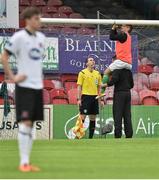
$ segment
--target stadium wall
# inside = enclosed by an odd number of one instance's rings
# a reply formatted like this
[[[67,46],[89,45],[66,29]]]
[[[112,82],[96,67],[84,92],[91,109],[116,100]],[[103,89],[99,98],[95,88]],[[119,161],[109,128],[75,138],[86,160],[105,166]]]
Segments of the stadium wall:
[[[0,106],[0,140],[16,139],[18,134],[18,125],[16,122],[15,111],[15,107],[13,106],[11,106],[11,110],[7,117],[4,117],[3,113],[4,109],[4,107],[3,106]],[[45,121],[37,121],[35,125],[36,132],[35,135],[35,139],[41,139],[45,140],[52,139],[53,135],[53,124],[52,126],[53,120],[53,106],[51,105],[45,105],[44,110],[44,117]]]
[[[76,119],[78,113],[78,109],[76,105],[45,105],[44,111],[45,117],[45,121],[43,122],[37,122],[36,125],[36,139],[42,139],[46,140],[51,139],[67,139],[67,135],[69,135],[69,130],[75,125]],[[159,106],[143,106],[139,105],[141,106],[132,106],[132,117],[134,132],[134,136],[135,138],[146,137],[150,138],[151,137],[159,137],[159,119],[158,114],[159,110]],[[9,117],[3,118],[3,108],[1,105],[0,110],[0,140],[12,139],[16,139],[18,126],[15,122],[15,110],[14,106],[11,107],[11,111],[8,116]],[[98,138],[100,137],[100,127],[111,121],[113,121],[112,114],[112,108],[110,104],[109,106],[105,106],[101,113],[100,117],[98,115],[96,123],[95,137]],[[112,133],[107,135],[108,139],[113,137],[113,131]],[[88,127],[89,124],[89,119],[87,117],[86,121]],[[101,118],[102,121],[100,121],[100,118]],[[86,137],[87,139],[87,134]]]
[[[140,138],[141,137],[159,137],[159,119],[158,114],[159,110],[159,106],[132,106],[132,119],[134,131],[134,137]],[[76,105],[54,105],[53,112],[53,118],[54,116],[53,123],[54,128],[53,137],[56,139],[66,139],[65,131],[65,129],[67,134],[69,134],[69,130],[75,125],[76,117],[75,117],[78,113],[78,109]],[[97,138],[99,137],[100,129],[101,126],[109,122],[109,121],[113,121],[112,114],[112,108],[110,105],[106,105],[108,106],[105,106],[102,113],[101,114],[102,123],[101,124],[99,116],[97,117],[95,134]],[[107,135],[107,137],[113,137],[113,131],[111,134]]]

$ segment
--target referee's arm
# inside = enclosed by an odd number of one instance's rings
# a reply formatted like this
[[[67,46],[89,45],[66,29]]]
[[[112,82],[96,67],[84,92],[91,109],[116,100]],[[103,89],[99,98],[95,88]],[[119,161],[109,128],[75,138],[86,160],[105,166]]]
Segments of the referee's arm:
[[[82,90],[83,79],[83,75],[81,71],[78,76],[77,85],[78,85],[77,88],[77,99],[78,101],[81,100]]]
[[[102,86],[102,78],[100,73],[99,73],[98,86],[98,94],[100,94]]]

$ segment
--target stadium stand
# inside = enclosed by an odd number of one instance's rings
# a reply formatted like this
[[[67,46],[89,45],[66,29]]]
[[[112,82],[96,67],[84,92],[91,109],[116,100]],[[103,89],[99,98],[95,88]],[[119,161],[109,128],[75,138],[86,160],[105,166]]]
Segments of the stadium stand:
[[[86,0],[75,1],[65,0],[19,0],[20,8],[20,13],[27,7],[33,5],[38,6],[42,13],[44,17],[67,18],[96,18],[97,11],[100,10],[105,16],[105,18],[130,19],[151,18],[157,18],[157,14],[158,10],[156,5],[158,5],[156,0],[156,4],[151,3],[151,4],[147,1],[145,2],[145,6],[143,9],[143,0],[140,1],[136,0],[132,1],[124,0],[119,1],[113,0],[100,0],[96,1]],[[157,82],[159,82],[159,67],[155,65],[153,59],[150,59],[140,54],[138,62],[138,73],[134,73],[134,87],[131,92],[132,94],[132,105],[151,105],[158,104],[159,97],[158,94],[159,86]],[[44,87],[44,100],[45,104],[52,103],[58,104],[62,103],[63,104],[75,104],[76,102],[75,94],[77,90],[76,79],[77,81],[77,75],[67,74],[63,74],[61,75],[55,75],[59,77],[57,78],[51,77],[45,74]],[[82,25],[66,25],[68,26],[60,25],[47,25],[42,28],[42,31],[50,32],[54,34],[59,34],[59,33],[68,35],[71,34],[78,34],[83,35],[96,34],[96,30],[94,26]],[[113,93],[113,89],[107,89],[106,93],[105,102],[107,104],[112,104]],[[142,32],[145,36],[152,36],[156,35],[156,30],[143,29]],[[20,22],[20,26],[22,27],[25,25],[21,19]],[[4,78],[3,75],[0,75],[0,82],[2,82]],[[139,35],[139,39],[141,38]]]
[[[131,92],[131,104],[134,105],[140,105],[140,100],[139,93],[136,91],[132,89]]]
[[[44,80],[44,88],[48,90],[56,89],[55,88],[54,83],[50,80]]]
[[[70,104],[77,104],[77,89],[70,89],[68,92],[69,105]]]
[[[107,104],[113,104],[113,92],[114,88],[113,87],[109,87],[108,89],[107,87],[106,94],[106,95],[104,99],[106,105]]]
[[[139,93],[140,97],[140,99],[143,105],[158,105],[158,103],[157,96],[155,91],[147,90],[149,89],[143,89],[145,90],[141,90]]]
[[[44,104],[50,104],[50,95],[48,90],[47,89],[43,89],[43,96]]]

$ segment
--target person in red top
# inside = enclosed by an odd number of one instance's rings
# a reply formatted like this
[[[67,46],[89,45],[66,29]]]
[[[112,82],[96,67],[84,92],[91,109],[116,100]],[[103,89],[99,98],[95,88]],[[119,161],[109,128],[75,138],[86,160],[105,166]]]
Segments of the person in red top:
[[[121,69],[120,66],[124,66],[124,68],[129,69],[131,69],[132,68],[131,63],[132,65],[132,60],[131,43],[131,37],[130,33],[132,30],[132,25],[122,25],[121,27],[121,31],[118,32],[116,28],[116,25],[113,25],[112,29],[110,33],[110,40],[116,41],[116,61],[113,62],[109,67],[109,68],[112,72],[115,69]],[[124,64],[120,64],[118,68],[118,63],[123,63],[124,61]]]
[[[133,28],[132,25],[122,25],[120,29],[121,30],[117,30],[118,25],[114,24],[110,32],[110,40],[115,41],[116,41],[116,47],[115,52],[116,50],[116,54],[113,58],[113,61],[107,69],[105,70],[102,82],[104,84],[108,83],[109,79],[109,75],[112,74],[110,73],[117,69],[126,69],[131,70],[132,68],[132,53],[131,48],[132,50],[131,40],[131,36],[130,34]],[[101,91],[101,93],[98,97],[97,95],[97,99],[104,96],[105,89],[104,85]]]

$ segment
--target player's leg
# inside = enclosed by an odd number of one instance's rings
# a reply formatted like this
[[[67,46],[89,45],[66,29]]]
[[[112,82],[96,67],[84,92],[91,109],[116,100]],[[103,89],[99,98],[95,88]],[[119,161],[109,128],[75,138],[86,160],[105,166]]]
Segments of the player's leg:
[[[82,95],[81,98],[81,104],[79,108],[80,113],[83,123],[86,117],[86,115],[88,115],[89,108],[90,104],[89,96],[87,95]]]
[[[39,90],[33,90],[33,96],[34,100],[33,103],[34,101],[33,108],[34,106],[33,111],[33,121],[36,125],[36,121],[42,121],[44,120],[43,101],[43,90],[41,89]],[[30,167],[31,165],[31,171],[40,171],[40,168],[37,166],[31,164]],[[34,137],[35,135],[34,130],[35,132],[35,128],[32,128],[32,131],[34,135],[32,135],[32,145],[33,143]]]
[[[19,149],[20,157],[20,165],[19,167],[20,171],[26,172],[31,171],[30,162],[30,154],[32,147],[32,129],[33,125],[31,121],[29,120],[24,120],[26,121],[22,121],[19,123],[18,140]]]
[[[89,115],[90,113],[89,117],[90,121],[89,130],[89,138],[92,139],[94,135],[95,128],[96,122],[96,115],[99,114],[99,104],[97,99],[95,99],[95,96],[91,96],[93,97],[90,97],[89,103],[90,101]]]
[[[124,115],[124,129],[126,137],[127,138],[132,138],[133,134],[133,131],[131,117],[131,94],[130,92],[126,92],[126,97],[127,95],[124,109],[123,117]]]
[[[89,115],[90,124],[89,127],[89,139],[92,139],[94,135],[95,128],[96,120],[96,115]]]
[[[115,138],[121,138],[122,134],[122,119],[124,108],[124,99],[123,92],[115,92],[113,100],[113,116],[114,120],[115,132],[114,131]]]
[[[24,172],[26,172],[31,171],[30,162],[30,154],[32,147],[32,143],[33,139],[32,135],[33,129],[33,118],[34,104],[35,104],[32,90],[30,89],[17,86],[16,87],[16,118],[18,122],[19,127],[18,134],[18,140],[20,159],[20,165],[19,169]]]

